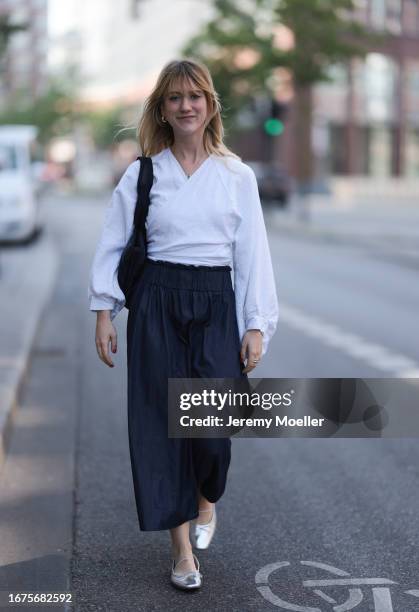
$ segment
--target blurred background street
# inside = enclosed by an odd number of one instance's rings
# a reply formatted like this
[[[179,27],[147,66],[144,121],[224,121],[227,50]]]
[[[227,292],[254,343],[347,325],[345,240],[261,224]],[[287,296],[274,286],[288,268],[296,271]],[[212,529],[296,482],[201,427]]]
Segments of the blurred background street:
[[[351,2],[250,0],[105,1],[0,0],[0,306],[0,591],[74,591],[78,610],[154,610],[171,609],[252,610],[286,609],[331,610],[348,598],[341,587],[318,592],[303,587],[303,580],[331,576],[300,561],[328,564],[355,578],[380,578],[395,581],[386,595],[363,586],[362,612],[419,611],[419,564],[417,560],[419,448],[416,440],[275,440],[235,439],[227,493],[220,502],[220,526],[212,549],[199,555],[206,583],[193,597],[174,592],[169,582],[170,555],[168,533],[139,533],[132,488],[126,429],[125,309],[115,319],[119,340],[114,371],[98,360],[94,343],[95,315],[88,310],[87,287],[90,266],[111,190],[136,154],[135,129],[144,100],[164,62],[185,54],[200,58],[210,66],[223,105],[228,145],[252,166],[257,176],[269,238],[280,305],[279,327],[254,377],[389,377],[419,379],[418,305],[419,301],[419,0],[359,0]],[[284,560],[292,564],[268,580],[272,591],[300,608],[283,607],[256,587],[255,576],[262,567]]]

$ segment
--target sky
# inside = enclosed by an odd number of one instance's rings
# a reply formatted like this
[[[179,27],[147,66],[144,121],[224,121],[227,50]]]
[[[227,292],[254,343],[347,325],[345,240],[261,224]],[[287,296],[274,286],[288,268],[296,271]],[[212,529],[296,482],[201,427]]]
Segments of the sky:
[[[62,34],[72,28],[77,26],[77,15],[75,9],[75,0],[67,0],[64,2],[61,0],[48,0],[48,27],[50,35],[54,37]]]
[[[179,56],[181,47],[211,16],[211,0],[144,0],[140,5],[140,14],[138,20],[130,19],[131,0],[121,0],[117,3],[111,0],[49,0],[50,65],[53,70],[63,62],[65,57],[78,61],[83,75],[84,93],[83,97],[100,100],[119,96],[121,92],[127,96],[146,95],[161,68],[166,62]],[[78,37],[66,41],[60,37],[71,31],[78,31]]]

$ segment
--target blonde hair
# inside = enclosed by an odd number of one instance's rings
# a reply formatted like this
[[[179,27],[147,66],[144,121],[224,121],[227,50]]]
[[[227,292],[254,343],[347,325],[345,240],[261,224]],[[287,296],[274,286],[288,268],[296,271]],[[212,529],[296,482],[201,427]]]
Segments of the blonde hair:
[[[171,86],[178,80],[190,80],[198,89],[202,90],[206,98],[208,111],[206,126],[203,136],[204,149],[208,155],[213,154],[220,156],[229,156],[240,159],[236,154],[229,150],[223,142],[224,132],[221,116],[221,106],[218,95],[214,88],[212,78],[207,67],[191,59],[173,60],[165,65],[159,75],[155,87],[145,101],[142,115],[137,128],[137,136],[140,146],[143,155],[150,156],[157,154],[174,143],[174,134],[172,128],[168,122],[162,122],[161,106],[165,95]]]

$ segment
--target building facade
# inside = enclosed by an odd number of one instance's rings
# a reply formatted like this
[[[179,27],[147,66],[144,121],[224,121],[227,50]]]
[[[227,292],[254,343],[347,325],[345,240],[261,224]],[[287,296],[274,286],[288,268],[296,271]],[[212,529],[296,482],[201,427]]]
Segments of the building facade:
[[[316,158],[316,171],[318,175],[331,174],[386,176],[419,176],[419,0],[356,0],[355,16],[372,31],[385,31],[384,42],[370,48],[366,57],[353,59],[348,68],[335,68],[332,72],[333,82],[315,86],[314,93],[314,107],[313,142]]]
[[[10,40],[7,51],[0,67],[1,72],[0,87],[0,105],[5,106],[18,92],[23,91],[34,99],[42,95],[47,86],[47,71],[48,37],[47,17],[48,5],[47,0],[0,0],[0,15],[9,15],[11,24],[26,24],[25,30],[14,33]]]
[[[365,58],[353,58],[348,64],[334,67],[329,70],[330,82],[323,82],[313,87],[312,95],[313,105],[312,142],[315,182],[321,184],[331,175],[350,175],[380,177],[419,177],[419,0],[354,0],[354,17],[372,32],[381,32],[380,45],[371,43]],[[233,135],[230,144],[245,158],[272,161],[283,166],[291,176],[297,176],[298,158],[301,154],[296,137],[295,95],[293,90],[291,73],[280,67],[276,73],[282,72],[274,95],[288,106],[283,134],[275,137],[267,136],[262,127],[264,113],[254,112],[254,125]],[[278,30],[280,43],[287,43],[288,33]]]

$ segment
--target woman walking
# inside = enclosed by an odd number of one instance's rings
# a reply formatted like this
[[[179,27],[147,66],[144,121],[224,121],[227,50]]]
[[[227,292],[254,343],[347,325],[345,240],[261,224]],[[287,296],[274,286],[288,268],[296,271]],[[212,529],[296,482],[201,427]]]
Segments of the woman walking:
[[[230,460],[231,439],[168,439],[167,412],[167,378],[230,378],[245,377],[255,367],[266,350],[277,324],[278,306],[270,253],[254,172],[224,145],[220,105],[208,68],[192,60],[171,61],[164,67],[151,94],[146,101],[138,131],[141,153],[152,158],[153,174],[149,211],[146,221],[147,257],[144,269],[130,304],[127,329],[128,397],[128,432],[133,481],[140,530],[170,530],[172,545],[172,585],[186,589],[196,589],[202,585],[202,574],[190,541],[189,522],[193,521],[193,543],[197,549],[207,548],[214,534],[217,519],[215,504],[224,493]],[[137,160],[130,165],[113,192],[91,269],[89,289],[90,309],[97,312],[96,345],[99,358],[113,368],[109,345],[114,354],[117,350],[117,336],[112,320],[126,303],[117,281],[117,269],[121,254],[131,234],[137,194],[137,183],[141,161]],[[234,291],[230,271],[234,273]]]

